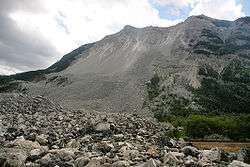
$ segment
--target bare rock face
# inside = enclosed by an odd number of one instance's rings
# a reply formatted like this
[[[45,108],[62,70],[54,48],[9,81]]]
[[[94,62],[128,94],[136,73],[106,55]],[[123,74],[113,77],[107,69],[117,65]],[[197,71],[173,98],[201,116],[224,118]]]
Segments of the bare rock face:
[[[189,17],[187,20],[174,26],[165,28],[155,27],[136,28],[130,26],[126,26],[119,32],[115,34],[107,36],[101,40],[91,44],[84,45],[70,53],[66,55],[59,61],[47,69],[35,72],[19,74],[10,77],[15,80],[25,80],[25,82],[18,83],[12,82],[0,88],[0,93],[2,90],[17,91],[15,90],[24,91],[33,95],[45,95],[55,100],[65,107],[75,109],[88,108],[100,111],[134,111],[142,108],[143,101],[145,100],[145,83],[152,77],[154,72],[156,71],[165,75],[169,78],[166,82],[171,88],[172,92],[180,96],[190,97],[189,87],[197,88],[201,86],[200,79],[201,81],[200,73],[209,75],[212,70],[219,74],[229,65],[231,61],[238,59],[249,63],[250,45],[250,38],[249,17],[241,18],[234,21],[226,21],[213,19],[203,15]]]

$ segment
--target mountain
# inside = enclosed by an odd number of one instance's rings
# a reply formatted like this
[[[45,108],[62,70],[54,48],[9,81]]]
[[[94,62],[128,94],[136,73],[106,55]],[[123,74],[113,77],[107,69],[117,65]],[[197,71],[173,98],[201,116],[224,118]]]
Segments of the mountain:
[[[0,77],[0,92],[14,92],[19,91],[33,95],[44,95],[55,100],[65,107],[76,109],[85,108],[89,108],[101,111],[129,111],[140,110],[147,99],[147,83],[156,73],[162,78],[161,83],[161,88],[168,88],[168,93],[187,99],[191,99],[195,94],[193,90],[203,90],[203,97],[207,97],[204,90],[204,82],[208,79],[216,79],[216,83],[225,80],[229,81],[233,78],[235,82],[240,83],[244,85],[238,95],[242,100],[241,94],[244,94],[244,104],[249,103],[250,61],[250,17],[245,17],[232,21],[218,20],[202,15],[197,16],[192,16],[183,22],[171,27],[153,27],[137,28],[130,26],[126,26],[118,33],[104,37],[103,39],[94,43],[84,45],[66,55],[60,60],[47,69]]]

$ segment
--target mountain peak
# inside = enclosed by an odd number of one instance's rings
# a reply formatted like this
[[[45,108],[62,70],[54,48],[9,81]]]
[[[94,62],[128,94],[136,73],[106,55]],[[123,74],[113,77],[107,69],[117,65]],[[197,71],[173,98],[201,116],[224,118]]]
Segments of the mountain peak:
[[[132,29],[136,29],[136,28],[130,25],[125,25],[123,29],[129,29],[127,30]]]
[[[250,22],[250,17],[248,16],[244,17],[242,17],[235,20],[235,22],[247,23],[248,25]]]
[[[125,25],[124,27],[120,32],[127,34],[129,34],[135,31],[136,30],[138,29],[130,25]]]
[[[203,14],[199,15],[193,16],[201,19],[211,19],[211,18]]]
[[[194,15],[187,18],[187,20],[201,19],[206,20],[211,20],[214,18],[211,18],[203,14],[199,15]]]
[[[137,28],[130,25],[125,25],[123,29],[122,30],[126,32],[130,32],[136,30]]]

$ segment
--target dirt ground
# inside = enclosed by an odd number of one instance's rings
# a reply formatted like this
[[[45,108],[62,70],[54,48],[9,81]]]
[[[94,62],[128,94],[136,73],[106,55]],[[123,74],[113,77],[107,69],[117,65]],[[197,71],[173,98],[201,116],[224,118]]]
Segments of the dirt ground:
[[[237,152],[242,148],[249,147],[250,149],[250,142],[246,143],[234,142],[192,142],[192,144],[196,147],[200,149],[209,149],[214,148],[216,147],[225,151],[226,152]]]

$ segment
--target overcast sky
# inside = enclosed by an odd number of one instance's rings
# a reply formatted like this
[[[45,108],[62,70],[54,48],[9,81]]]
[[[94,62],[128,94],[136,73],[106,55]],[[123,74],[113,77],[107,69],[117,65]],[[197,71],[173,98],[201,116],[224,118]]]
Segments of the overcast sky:
[[[233,20],[243,16],[250,16],[250,4],[249,0],[0,0],[0,74],[9,74],[48,67],[50,65],[61,58],[65,54],[80,46],[80,45],[99,40],[106,35],[114,33],[120,30],[126,25],[131,25],[136,27],[155,26],[169,26],[185,20],[188,16],[193,15],[204,14],[208,16],[220,19]]]

